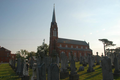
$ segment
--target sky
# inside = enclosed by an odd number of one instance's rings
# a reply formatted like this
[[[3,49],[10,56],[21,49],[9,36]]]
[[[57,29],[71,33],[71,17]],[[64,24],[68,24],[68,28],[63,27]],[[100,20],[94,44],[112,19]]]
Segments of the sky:
[[[82,40],[90,43],[90,47],[93,51],[93,53],[95,56],[97,51],[98,52],[100,56],[103,52],[103,44],[97,39],[102,39],[104,38],[114,42],[113,43],[117,45],[113,47],[109,47],[109,48],[113,48],[120,47],[120,0],[0,0],[0,46],[4,47],[10,50],[13,54],[22,49],[24,49],[30,52],[31,51],[35,51],[36,53],[38,46],[42,45],[43,41],[43,39],[45,39],[45,43],[49,45],[50,29],[50,27],[52,19],[53,10],[53,6],[55,3],[55,8],[56,20],[58,28],[58,37],[63,38],[78,40]]]

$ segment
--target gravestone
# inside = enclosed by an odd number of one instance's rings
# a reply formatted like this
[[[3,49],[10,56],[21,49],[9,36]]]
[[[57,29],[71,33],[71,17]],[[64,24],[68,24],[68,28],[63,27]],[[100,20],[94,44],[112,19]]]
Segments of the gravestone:
[[[97,56],[96,57],[97,61],[96,65],[100,65],[100,58],[98,54],[98,52],[96,52]]]
[[[34,62],[33,58],[32,57],[31,55],[30,60],[30,68],[32,69]]]
[[[15,66],[16,60],[14,58],[13,63],[13,69],[15,72]]]
[[[92,54],[91,58],[92,56],[92,63],[93,67],[95,67],[95,63],[94,65],[95,61],[95,58]]]
[[[49,66],[51,62],[51,58],[47,56],[45,58],[44,56],[44,61],[46,69],[46,73],[48,70],[48,66]]]
[[[80,52],[80,64],[82,64],[83,58],[83,57]]]
[[[63,79],[69,76],[69,72],[67,70],[67,66],[68,62],[67,57],[65,54],[66,53],[61,53],[61,64],[60,75],[60,79]]]
[[[49,67],[48,68],[48,79],[46,80],[60,80],[59,68],[57,64],[55,63],[51,63]]]
[[[115,54],[114,63],[115,68],[114,72],[114,76],[120,76],[119,66],[118,59],[116,56],[116,53],[113,54]]]
[[[85,52],[84,57],[85,59],[84,60],[87,65],[88,62],[88,54],[87,56]]]
[[[21,71],[19,72],[21,72],[19,76],[21,76],[19,77],[23,76],[23,72],[24,64],[25,63],[23,59],[21,59]]]
[[[120,53],[118,53],[118,58],[119,70],[120,68]]]
[[[102,70],[103,80],[113,80],[113,76],[111,64],[111,59],[105,56],[106,57],[103,57],[102,61],[101,59],[102,65]]]
[[[37,80],[39,80],[39,72],[38,67],[40,66],[41,58],[39,55],[37,58],[37,65],[36,69],[37,75]]]
[[[111,58],[111,53],[109,52],[107,52],[107,57],[110,58]]]
[[[87,64],[85,60],[85,57],[83,57],[82,65],[85,66],[87,66]]]
[[[103,58],[103,52],[101,56],[101,62]],[[102,67],[101,63],[102,64],[100,61],[100,67]]]
[[[69,80],[79,80],[79,76],[76,71],[75,62],[73,58],[73,55],[71,51],[71,59],[70,63],[71,61],[70,68],[71,66],[71,71],[69,76]]]
[[[59,56],[57,54],[57,62],[58,68],[60,66],[59,63]]]
[[[93,63],[92,58],[90,53],[88,57],[88,62],[89,66],[87,72],[94,72],[95,70],[93,68]]]
[[[37,80],[46,80],[46,69],[44,61],[44,53],[40,53],[41,57],[40,55],[41,59],[40,63],[37,67],[39,68],[37,69],[38,71],[37,75],[38,74],[37,76]]]
[[[37,77],[36,70],[37,64],[35,62],[33,65],[32,71],[33,69],[31,80],[37,80],[36,75]]]
[[[23,73],[22,80],[29,80],[29,76],[28,65],[28,60],[26,58],[24,61]]]
[[[17,69],[16,74],[20,75],[21,73],[21,58],[18,58],[17,61]]]
[[[80,66],[78,71],[84,71],[84,66]]]
[[[114,61],[114,56],[115,58],[114,53],[111,53],[111,63],[113,69],[114,67],[114,63],[113,65]]]

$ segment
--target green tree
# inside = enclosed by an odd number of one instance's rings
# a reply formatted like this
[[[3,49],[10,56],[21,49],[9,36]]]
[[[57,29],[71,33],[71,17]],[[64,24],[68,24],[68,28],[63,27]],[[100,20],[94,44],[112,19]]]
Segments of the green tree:
[[[23,58],[22,59],[27,57],[29,52],[26,50],[21,49],[21,50],[16,52],[16,56],[19,57]]]
[[[37,55],[36,53],[37,57],[40,53],[42,53],[46,56],[48,56],[49,50],[49,46],[47,44],[43,44],[43,45],[37,47]]]
[[[26,58],[28,59],[32,56],[36,56],[36,53],[32,51],[28,53]]]
[[[114,42],[107,40],[109,39],[99,39],[100,42],[101,40],[104,46],[104,53],[106,57],[106,47],[114,46],[116,45],[112,43]]]

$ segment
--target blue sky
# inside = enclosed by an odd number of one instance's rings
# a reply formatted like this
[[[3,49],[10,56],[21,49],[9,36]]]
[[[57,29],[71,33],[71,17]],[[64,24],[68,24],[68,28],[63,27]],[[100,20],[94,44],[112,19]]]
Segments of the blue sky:
[[[36,51],[38,46],[42,44],[44,38],[47,44],[49,44],[49,40],[50,26],[52,19],[53,8],[53,4],[55,3],[55,7],[56,19],[58,27],[58,36],[61,38],[65,38],[78,40],[82,40],[90,43],[90,47],[93,51],[93,54],[97,55],[96,54],[98,51],[100,56],[103,51],[103,43],[97,40],[100,39],[105,38],[112,41],[117,45],[114,47],[109,47],[111,48],[120,47],[120,0],[69,0],[0,0],[0,46],[4,47],[12,51],[12,53],[15,53],[21,49],[25,49],[29,51]]]

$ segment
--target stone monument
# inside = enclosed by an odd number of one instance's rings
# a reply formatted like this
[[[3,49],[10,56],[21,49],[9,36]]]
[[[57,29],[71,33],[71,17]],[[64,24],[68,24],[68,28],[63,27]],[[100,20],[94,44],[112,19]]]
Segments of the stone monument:
[[[62,53],[61,54],[61,67],[60,72],[61,70],[60,75],[60,79],[63,79],[69,76],[69,72],[67,70],[67,66],[68,62],[67,57],[64,52]]]
[[[116,53],[113,54],[115,54],[114,63],[115,68],[114,72],[114,76],[120,76],[119,66],[119,62],[117,56],[116,58]]]
[[[29,76],[28,65],[28,59],[25,59],[24,62],[23,73],[22,80],[29,80]]]
[[[93,63],[92,58],[90,53],[88,57],[88,62],[89,66],[87,72],[94,72],[95,70],[93,68]]]
[[[106,57],[103,57],[102,61],[101,59],[102,66],[102,70],[103,80],[113,80],[113,76],[111,64],[111,59],[105,56]]]
[[[79,75],[77,73],[75,67],[76,69],[75,64],[75,60],[74,62],[72,51],[71,53],[71,59],[70,63],[71,61],[70,68],[71,66],[71,71],[69,76],[69,80],[79,80]]]
[[[100,58],[98,54],[98,52],[96,52],[97,56],[96,57],[97,61],[96,65],[100,65]]]

